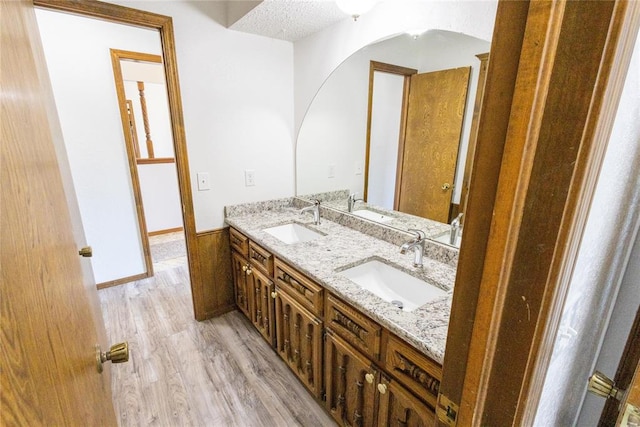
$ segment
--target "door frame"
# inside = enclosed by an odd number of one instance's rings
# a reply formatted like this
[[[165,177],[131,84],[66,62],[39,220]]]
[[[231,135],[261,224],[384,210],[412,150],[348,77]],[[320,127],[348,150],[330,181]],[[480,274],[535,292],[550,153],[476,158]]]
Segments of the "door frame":
[[[397,209],[399,198],[399,193],[404,151],[404,146],[406,123],[406,113],[408,105],[408,96],[410,85],[410,77],[418,72],[419,70],[376,61],[370,61],[368,95],[368,106],[366,136],[365,162],[363,200],[366,202],[368,198],[368,186],[371,140],[371,131],[373,107],[374,73],[379,72],[404,76],[402,105],[400,123],[397,161],[396,172],[396,181],[394,199],[394,209]]]
[[[206,318],[206,309],[204,305],[204,292],[199,264],[199,250],[196,241],[196,229],[186,141],[182,103],[178,74],[176,50],[172,18],[167,16],[98,1],[76,0],[33,0],[34,6],[46,9],[100,19],[112,22],[157,30],[161,39],[163,61],[172,127],[172,133],[174,144],[174,151],[182,210],[191,288],[195,318],[201,320]]]
[[[629,64],[640,22],[640,2],[617,0],[598,2],[499,2],[497,12],[478,134],[476,161],[472,175],[465,235],[460,252],[437,411],[443,420],[455,412],[457,425],[533,425],[566,294]]]

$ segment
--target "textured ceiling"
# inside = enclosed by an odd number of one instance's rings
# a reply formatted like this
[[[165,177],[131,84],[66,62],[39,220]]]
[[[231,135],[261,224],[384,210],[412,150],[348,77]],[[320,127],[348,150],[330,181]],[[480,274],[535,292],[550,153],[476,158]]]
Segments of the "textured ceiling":
[[[261,35],[268,37],[291,41],[296,41],[325,28],[339,21],[350,18],[337,8],[334,1],[322,0],[265,0],[231,25],[229,28],[238,31]]]

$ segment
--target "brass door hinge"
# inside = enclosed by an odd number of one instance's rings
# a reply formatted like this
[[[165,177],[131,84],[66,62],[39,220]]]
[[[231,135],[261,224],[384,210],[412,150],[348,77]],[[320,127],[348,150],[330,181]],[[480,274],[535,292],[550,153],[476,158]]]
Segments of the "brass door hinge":
[[[455,427],[457,423],[457,415],[459,410],[459,406],[447,397],[441,393],[438,393],[438,399],[436,409],[436,414],[439,420],[440,421],[451,427]]]

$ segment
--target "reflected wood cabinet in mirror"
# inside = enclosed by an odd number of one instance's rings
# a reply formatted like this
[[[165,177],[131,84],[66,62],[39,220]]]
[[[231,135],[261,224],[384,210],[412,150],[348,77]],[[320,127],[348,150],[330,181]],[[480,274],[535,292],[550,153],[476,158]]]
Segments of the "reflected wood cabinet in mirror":
[[[236,303],[239,309],[254,325],[299,379],[341,426],[384,426],[397,425],[420,426],[433,425],[436,402],[442,374],[441,366],[397,336],[290,265],[279,259],[232,227],[229,234],[232,252],[233,274]]]

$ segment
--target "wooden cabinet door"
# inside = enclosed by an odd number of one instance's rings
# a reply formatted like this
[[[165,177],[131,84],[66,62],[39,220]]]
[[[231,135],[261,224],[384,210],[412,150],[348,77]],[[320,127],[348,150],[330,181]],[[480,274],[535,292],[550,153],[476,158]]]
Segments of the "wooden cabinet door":
[[[325,370],[326,404],[328,410],[333,417],[340,425],[349,426],[373,426],[375,421],[375,409],[376,389],[379,378],[378,370],[370,361],[329,329],[327,329],[325,348]]]
[[[239,309],[251,320],[250,304],[251,292],[249,292],[247,277],[246,271],[249,265],[245,258],[243,257],[234,250],[232,253],[232,263],[234,286],[235,300]]]
[[[323,322],[307,310],[284,291],[279,288],[275,298],[276,314],[277,344],[278,353],[298,377],[316,397],[320,397],[322,389],[322,344]]]
[[[274,308],[273,301],[271,294],[274,290],[274,286],[273,281],[266,276],[261,272],[255,268],[251,268],[250,272],[247,276],[248,284],[253,290],[252,300],[250,305],[253,323],[270,345],[273,345],[275,336],[273,327],[274,323]]]
[[[414,396],[400,384],[394,381],[390,381],[383,377],[377,387],[377,391],[379,398],[379,406],[377,418],[377,423],[378,427],[428,427],[435,425],[435,414],[429,407]]]

